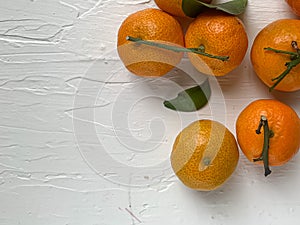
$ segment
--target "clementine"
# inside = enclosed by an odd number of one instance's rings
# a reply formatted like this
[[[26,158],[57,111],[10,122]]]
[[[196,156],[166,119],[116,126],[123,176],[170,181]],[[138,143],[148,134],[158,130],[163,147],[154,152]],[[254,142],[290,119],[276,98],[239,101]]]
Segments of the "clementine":
[[[266,177],[271,172],[268,166],[279,166],[284,164],[287,162],[298,152],[300,144],[300,121],[296,112],[289,106],[277,100],[265,99],[261,99],[252,102],[246,107],[242,111],[239,115],[236,122],[236,132],[239,145],[242,151],[249,160],[261,163],[263,162],[265,166],[265,173]],[[263,129],[263,134],[260,133]]]
[[[184,46],[184,38],[181,26],[177,20],[170,15],[158,9],[149,8],[134,13],[128,16],[121,25],[118,32],[118,40],[117,45],[120,58],[128,70],[137,75],[142,76],[151,76],[155,77],[164,75],[174,68],[180,61],[183,55],[183,52],[176,52],[153,46],[143,45],[129,41],[128,37],[140,38],[140,39],[152,41],[156,43],[161,43],[173,46]]]
[[[291,8],[294,13],[299,16],[300,16],[300,1],[298,0],[286,0],[286,1]]]
[[[208,191],[213,190],[221,186],[232,174],[235,170],[238,163],[239,153],[236,141],[233,135],[225,126],[218,122],[209,120],[200,120],[192,123],[181,131],[176,138],[171,155],[171,164],[174,171],[177,176],[184,184],[190,188],[203,191]]]
[[[238,17],[216,10],[208,10],[197,17],[188,27],[185,37],[185,43],[187,48],[197,48],[202,47],[207,53],[219,56],[229,56],[229,60],[224,61],[214,58],[212,58],[190,52],[188,55],[191,62],[199,71],[205,74],[217,76],[222,76],[229,73],[239,65],[240,65],[246,53],[248,46],[248,38],[243,23]]]
[[[300,41],[300,20],[292,19],[280,19],[269,24],[261,30],[255,38],[251,50],[251,61],[255,72],[262,82],[272,89],[288,92],[296,91],[300,89],[300,66],[298,65],[300,62],[300,52],[296,43]]]

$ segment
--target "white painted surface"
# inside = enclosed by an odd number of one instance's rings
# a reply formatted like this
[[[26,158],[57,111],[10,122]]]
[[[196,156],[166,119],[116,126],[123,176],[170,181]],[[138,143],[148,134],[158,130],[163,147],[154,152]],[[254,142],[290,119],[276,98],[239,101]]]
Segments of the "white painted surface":
[[[161,103],[163,98],[174,97],[180,88],[173,82],[178,80],[177,71],[160,79],[140,79],[128,73],[118,59],[115,48],[117,29],[124,18],[135,11],[148,7],[155,7],[155,2],[148,0],[0,0],[0,190],[0,224],[7,225],[116,225],[143,224],[151,225],[170,224],[174,225],[223,224],[229,225],[252,224],[297,224],[300,219],[300,200],[299,187],[300,155],[281,168],[273,168],[273,174],[265,179],[261,167],[252,165],[242,155],[237,169],[231,179],[219,190],[207,193],[193,191],[183,186],[172,173],[169,162],[169,154],[175,137],[182,127],[199,118],[211,118],[221,121],[234,133],[235,119],[240,110],[255,98],[276,98],[290,105],[300,114],[299,93],[270,93],[254,74],[251,67],[248,54],[240,67],[230,74],[213,82],[214,90],[210,104],[197,113],[175,113],[164,108]],[[295,17],[283,0],[249,0],[247,11],[241,16],[249,35],[249,46],[260,29],[275,19]],[[187,76],[184,85],[192,85]]]

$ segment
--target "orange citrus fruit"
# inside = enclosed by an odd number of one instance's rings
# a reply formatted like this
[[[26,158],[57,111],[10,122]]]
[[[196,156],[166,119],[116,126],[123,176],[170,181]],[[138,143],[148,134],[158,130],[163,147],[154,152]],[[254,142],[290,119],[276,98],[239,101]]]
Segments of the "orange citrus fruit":
[[[128,16],[121,25],[118,32],[118,40],[117,45],[120,58],[128,70],[137,75],[142,76],[151,76],[155,77],[164,75],[174,68],[180,61],[183,55],[183,54],[160,48],[131,42],[126,38],[129,36],[159,43],[184,47],[184,38],[182,28],[178,21],[170,15],[158,9],[149,8],[134,13]]]
[[[299,16],[300,16],[300,1],[298,0],[286,0],[286,1],[291,8],[294,13]]]
[[[236,133],[238,142],[242,151],[249,160],[253,162],[254,159],[259,159],[262,155],[262,150],[264,146],[264,142],[265,134],[262,130],[266,128],[261,128],[261,134],[257,133],[262,116],[267,120],[269,132],[268,131],[269,136],[268,161],[269,165],[274,166],[280,166],[287,162],[298,152],[300,144],[300,121],[296,112],[289,106],[279,101],[270,99],[260,99],[252,102],[242,110],[237,119],[236,124]],[[262,161],[258,161],[258,163],[262,163]]]
[[[192,123],[181,131],[176,138],[171,155],[171,164],[174,171],[178,178],[187,186],[193,189],[204,191],[208,191],[213,190],[221,186],[233,173],[238,163],[239,153],[236,141],[233,135],[225,126],[218,122],[209,120],[200,120]]]
[[[251,61],[255,72],[260,79],[265,84],[269,87],[272,87],[276,81],[272,80],[282,74],[287,68],[286,63],[291,61],[291,55],[282,53],[277,53],[273,51],[264,48],[270,48],[279,50],[292,52],[296,53],[297,51],[293,48],[291,44],[293,41],[298,42],[300,41],[300,20],[292,19],[281,19],[273,22],[269,24],[260,31],[257,35],[253,43],[251,50]],[[289,73],[280,82],[274,89],[288,92],[295,91],[300,89],[300,65],[296,65],[298,66],[293,67]]]
[[[157,6],[164,11],[174,16],[185,17],[187,17],[182,9],[182,0],[154,0]],[[202,0],[202,2],[207,3],[211,3],[212,0]]]
[[[206,53],[219,56],[229,56],[229,60],[225,61],[200,55],[193,53],[188,54],[192,64],[201,72],[205,74],[218,76],[222,76],[228,73],[240,65],[246,53],[248,46],[248,38],[243,24],[241,20],[235,16],[215,10],[209,10],[199,15],[188,27],[185,37],[185,43],[187,48],[197,48],[201,46],[203,47]]]

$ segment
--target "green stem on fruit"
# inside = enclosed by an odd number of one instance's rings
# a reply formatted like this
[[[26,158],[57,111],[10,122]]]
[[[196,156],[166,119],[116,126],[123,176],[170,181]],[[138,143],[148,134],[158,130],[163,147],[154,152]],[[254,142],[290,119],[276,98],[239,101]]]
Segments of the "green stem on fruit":
[[[129,41],[135,42],[141,44],[157,47],[169,50],[176,52],[190,52],[194,53],[208,57],[217,59],[223,61],[227,61],[229,60],[229,56],[218,56],[210,54],[205,52],[205,47],[202,45],[197,48],[188,48],[173,46],[165,44],[155,42],[141,39],[142,38],[137,38],[129,36],[128,36],[125,38]]]
[[[295,48],[296,52],[292,52],[288,51],[280,50],[268,47],[269,48],[264,48],[264,50],[272,51],[276,53],[278,53],[290,55],[291,61],[285,63],[286,68],[287,67],[285,71],[278,76],[274,78],[271,80],[276,82],[269,88],[270,93],[285,77],[287,76],[294,67],[296,67],[299,63],[300,65],[300,49],[299,49],[296,41],[292,41],[291,44],[294,50]]]
[[[283,73],[276,77],[272,79],[272,81],[276,81],[269,89],[269,91],[272,91],[289,73],[292,69],[293,67],[297,66],[300,62],[300,58],[298,58],[296,59],[286,63],[285,65],[287,68]]]
[[[289,55],[293,56],[297,56],[298,54],[294,52],[287,51],[275,49],[270,47],[266,47],[268,48],[264,48],[264,50],[272,51],[276,53],[288,54]]]
[[[269,129],[267,117],[262,115],[257,129],[256,132],[256,134],[261,134],[261,128],[263,128],[264,132],[264,140],[262,153],[260,157],[252,160],[255,162],[259,161],[263,161],[264,165],[265,174],[263,175],[267,176],[272,173],[269,167],[269,147],[270,137],[271,139],[274,135],[273,131]]]

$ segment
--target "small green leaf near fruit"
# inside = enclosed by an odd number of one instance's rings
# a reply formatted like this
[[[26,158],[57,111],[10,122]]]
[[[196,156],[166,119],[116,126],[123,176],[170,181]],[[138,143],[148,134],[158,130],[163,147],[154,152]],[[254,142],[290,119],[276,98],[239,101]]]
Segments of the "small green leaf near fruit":
[[[229,14],[233,15],[237,15],[241,14],[245,11],[247,3],[247,0],[232,0],[224,3],[214,4],[210,4],[202,2],[199,0],[183,0],[182,3],[182,9],[185,14],[186,15],[193,18],[197,17],[198,14],[202,12],[205,7],[223,11]]]
[[[210,86],[209,81],[207,78],[201,85],[198,85],[187,89],[179,93],[178,94],[176,98],[169,100],[164,101],[164,106],[175,111],[190,112],[196,111],[200,109],[206,105],[211,95],[211,90]]]

